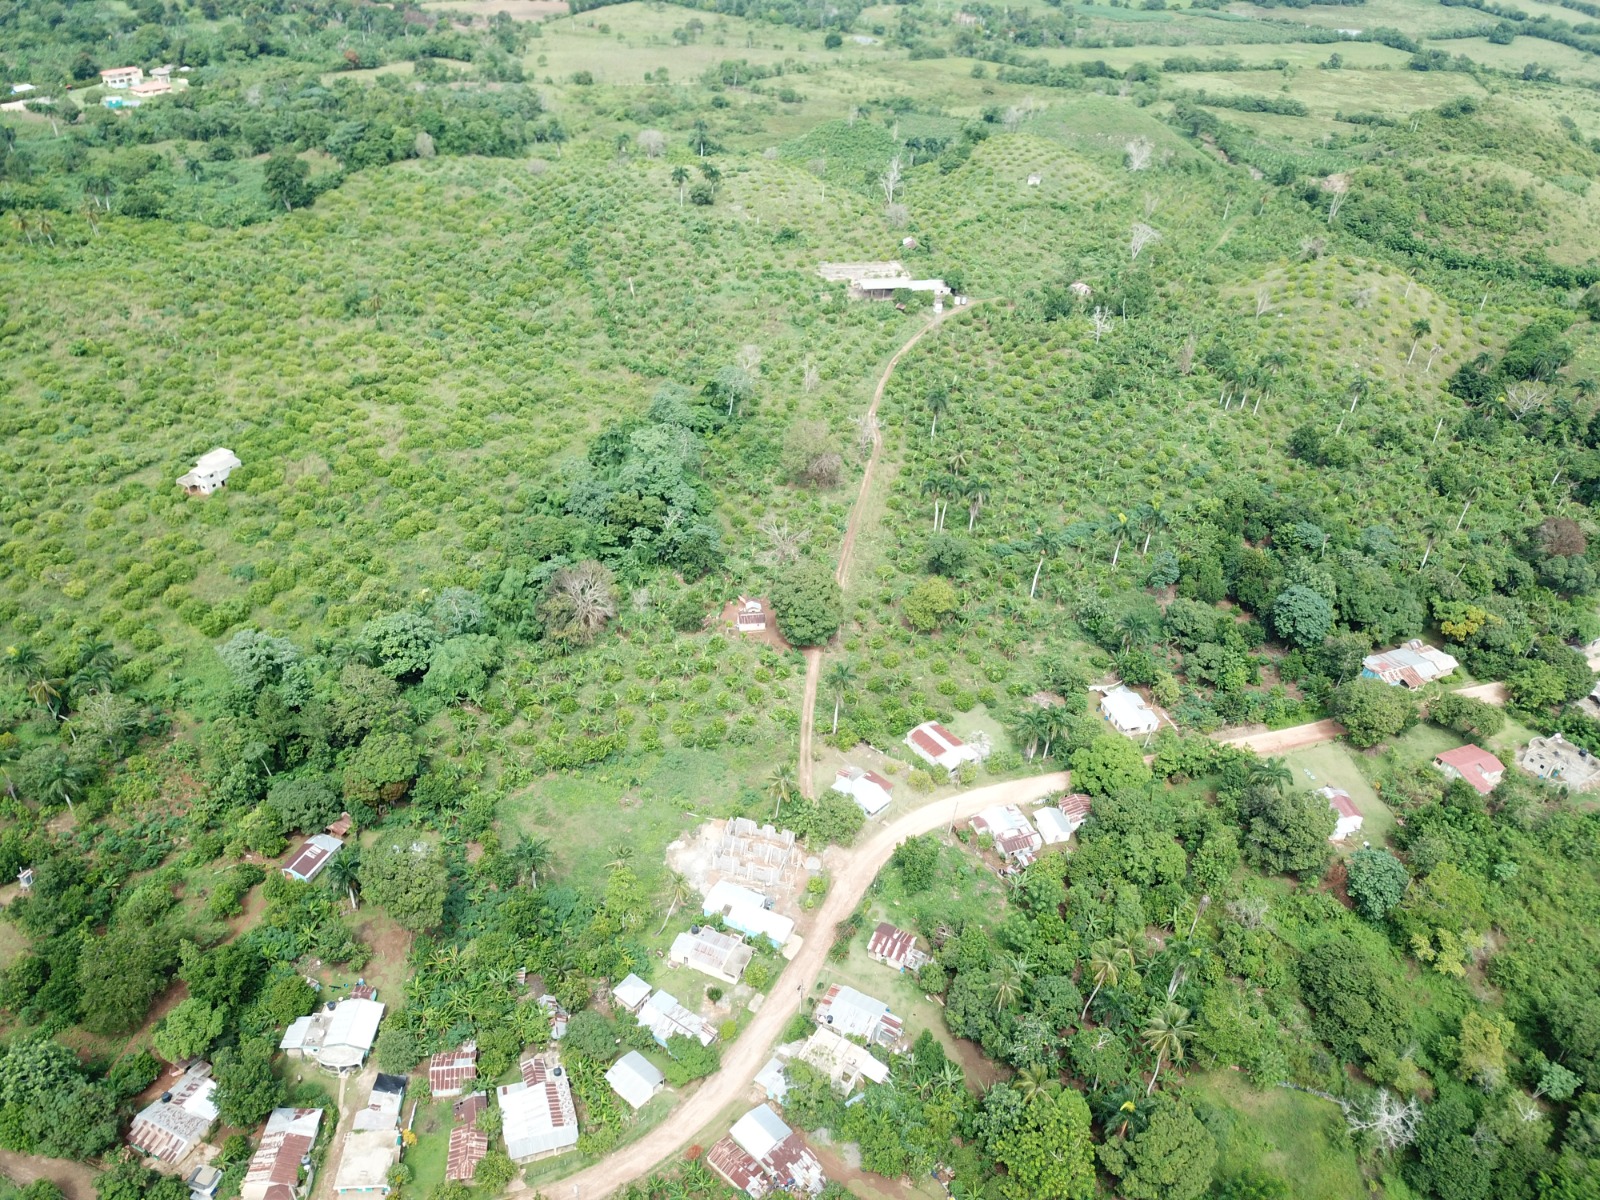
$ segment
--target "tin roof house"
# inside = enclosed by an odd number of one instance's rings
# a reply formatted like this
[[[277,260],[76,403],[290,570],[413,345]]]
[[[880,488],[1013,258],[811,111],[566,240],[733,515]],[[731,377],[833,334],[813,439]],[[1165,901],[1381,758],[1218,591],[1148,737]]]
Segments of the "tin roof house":
[[[176,1087],[167,1090],[134,1117],[127,1138],[128,1145],[145,1155],[173,1165],[181,1163],[204,1138],[219,1116],[214,1099],[216,1085],[209,1063],[199,1062],[190,1066]]]

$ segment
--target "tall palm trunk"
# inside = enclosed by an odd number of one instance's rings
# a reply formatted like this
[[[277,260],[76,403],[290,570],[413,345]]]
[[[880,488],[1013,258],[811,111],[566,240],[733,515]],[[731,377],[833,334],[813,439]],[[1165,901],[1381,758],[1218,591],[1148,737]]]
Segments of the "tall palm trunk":
[[[1030,590],[1030,600],[1035,598],[1036,591],[1045,558],[1042,554],[1036,569]]]
[[[1164,1049],[1158,1056],[1155,1072],[1153,1074],[1147,1089],[1147,1097],[1151,1095],[1164,1063],[1165,1055]]]

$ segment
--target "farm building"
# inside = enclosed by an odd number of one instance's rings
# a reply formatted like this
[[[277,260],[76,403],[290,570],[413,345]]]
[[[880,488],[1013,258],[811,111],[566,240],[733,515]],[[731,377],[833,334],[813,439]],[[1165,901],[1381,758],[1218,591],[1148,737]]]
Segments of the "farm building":
[[[232,470],[242,465],[241,460],[229,449],[218,447],[201,456],[191,470],[177,479],[177,484],[185,489],[189,495],[210,495],[219,488],[225,486]]]
[[[755,952],[739,938],[707,927],[695,926],[690,931],[679,934],[674,940],[668,954],[669,962],[674,966],[685,965],[726,983],[736,984]]]
[[[696,1039],[703,1045],[708,1045],[716,1039],[716,1032],[706,1020],[689,1010],[671,994],[658,990],[644,1004],[636,1014],[640,1024],[650,1029],[657,1042],[664,1047],[672,1036],[680,1035]]]
[[[1042,183],[1042,174],[1036,172],[1028,174],[1027,181],[1027,185],[1031,187],[1039,187]]]
[[[1398,647],[1373,654],[1363,659],[1362,677],[1377,678],[1388,684],[1414,689],[1450,674],[1457,669],[1458,661],[1447,653],[1414,638]]]
[[[1075,828],[1070,819],[1057,808],[1044,806],[1035,812],[1033,818],[1044,845],[1054,845],[1068,841]]]
[[[893,784],[876,772],[850,767],[839,769],[832,790],[852,797],[867,816],[875,815],[889,805],[892,799]]]
[[[868,957],[899,971],[917,971],[930,960],[929,956],[917,947],[915,934],[898,928],[887,922],[879,922],[869,940],[867,949]]]
[[[720,915],[727,926],[751,937],[765,937],[780,949],[787,943],[794,930],[794,920],[771,911],[769,897],[727,880],[719,880],[707,892],[702,908],[705,916]]]
[[[912,729],[903,742],[919,757],[930,765],[953,771],[965,763],[979,761],[983,755],[974,747],[969,746],[936,721],[928,721]]]
[[[1160,722],[1159,717],[1148,705],[1140,694],[1121,684],[1102,695],[1100,707],[1103,718],[1121,733],[1128,735],[1146,735],[1158,731]]]
[[[799,1134],[786,1125],[769,1105],[763,1104],[752,1110],[733,1125],[729,1136],[735,1144],[760,1166],[772,1187],[815,1195],[821,1192],[827,1181],[821,1165]]]
[[[891,300],[896,291],[923,292],[930,293],[937,298],[952,294],[952,289],[941,279],[916,279],[902,273],[891,275],[861,278],[851,281],[848,294],[852,299]]]
[[[132,84],[129,89],[130,94],[142,98],[148,98],[171,93],[174,88],[169,78],[161,79],[152,78]]]
[[[282,869],[282,874],[300,882],[309,882],[316,878],[331,859],[342,847],[343,843],[340,839],[328,834],[317,834],[308,839]]]
[[[662,1089],[664,1078],[662,1072],[636,1051],[630,1051],[611,1066],[604,1076],[615,1092],[634,1110],[638,1110]]]
[[[735,627],[740,632],[764,632],[768,627],[768,615],[763,601],[740,596],[735,614]]]
[[[201,1062],[191,1065],[174,1088],[167,1090],[134,1117],[127,1138],[128,1145],[143,1154],[173,1165],[180,1163],[203,1139],[219,1115],[213,1099],[216,1086],[209,1063]]]
[[[323,1112],[320,1108],[299,1109],[277,1108],[269,1116],[257,1148],[248,1165],[240,1190],[241,1200],[297,1200],[301,1195],[301,1162],[308,1159],[314,1144]]]
[[[1021,866],[1031,863],[1044,841],[1020,809],[1014,806],[995,806],[975,815],[970,822],[971,830],[980,835],[989,834],[995,848],[1008,862]]]
[[[652,987],[635,974],[630,973],[612,989],[612,997],[615,1002],[631,1013],[636,1013],[649,997]]]
[[[119,89],[125,89],[143,81],[144,75],[142,68],[135,66],[127,66],[107,69],[100,72],[102,84],[108,88]]]
[[[451,1131],[449,1136],[445,1177],[447,1181],[469,1183],[473,1181],[477,1165],[487,1154],[489,1143],[489,1135],[468,1125],[456,1125]]]
[[[352,997],[336,1003],[330,1003],[321,1010],[292,1022],[281,1039],[279,1048],[291,1056],[314,1060],[322,1067],[340,1073],[358,1068],[365,1060],[375,1041],[385,1006],[373,999]]]
[[[460,1096],[469,1082],[475,1081],[477,1053],[475,1042],[467,1041],[454,1050],[434,1055],[429,1062],[428,1071],[431,1095],[436,1098]]]
[[[554,1052],[525,1059],[521,1064],[523,1081],[496,1088],[502,1115],[503,1135],[508,1155],[516,1162],[525,1163],[566,1152],[577,1144],[578,1130],[570,1083]]]
[[[870,1043],[893,1046],[901,1040],[903,1029],[900,1019],[890,1012],[887,1004],[848,986],[834,984],[817,1003],[813,1015],[817,1025],[850,1037],[859,1037]]]
[[[784,1071],[789,1056],[786,1052],[786,1047],[780,1046],[778,1050],[757,1073],[754,1079],[754,1085],[770,1100],[783,1104],[787,1097],[788,1084]]]
[[[1504,766],[1493,754],[1475,745],[1468,745],[1441,753],[1434,758],[1433,765],[1450,779],[1463,779],[1481,794],[1488,795],[1504,776]]]
[[[1362,827],[1363,817],[1350,795],[1341,789],[1331,786],[1326,786],[1317,790],[1317,794],[1327,798],[1330,807],[1337,815],[1336,827],[1328,839],[1331,841],[1342,841],[1354,834]]]
[[[1517,753],[1517,763],[1525,770],[1539,778],[1565,785],[1575,791],[1588,791],[1600,783],[1600,759],[1586,749],[1568,742],[1558,733],[1549,737],[1535,737]]]

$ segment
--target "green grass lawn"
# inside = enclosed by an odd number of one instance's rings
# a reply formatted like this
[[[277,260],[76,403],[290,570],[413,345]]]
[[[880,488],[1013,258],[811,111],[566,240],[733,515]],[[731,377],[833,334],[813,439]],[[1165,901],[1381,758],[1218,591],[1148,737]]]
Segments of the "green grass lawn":
[[[413,1187],[426,1194],[442,1184],[447,1164],[449,1134],[453,1123],[453,1099],[422,1101],[417,1107],[411,1128],[417,1139],[415,1143],[404,1151],[403,1160],[413,1171]]]
[[[1218,1175],[1225,1178],[1255,1164],[1286,1179],[1294,1200],[1351,1200],[1368,1192],[1345,1132],[1345,1124],[1335,1104],[1281,1087],[1258,1091],[1242,1075],[1220,1071],[1188,1077],[1184,1091],[1202,1106],[1216,1106],[1205,1116],[1219,1143]]]
[[[1283,757],[1294,772],[1296,788],[1313,789],[1331,785],[1341,788],[1349,794],[1364,818],[1362,827],[1342,850],[1347,852],[1359,849],[1363,840],[1378,845],[1385,844],[1394,826],[1394,814],[1380,799],[1365,774],[1360,756],[1343,742],[1332,742],[1289,753]]]

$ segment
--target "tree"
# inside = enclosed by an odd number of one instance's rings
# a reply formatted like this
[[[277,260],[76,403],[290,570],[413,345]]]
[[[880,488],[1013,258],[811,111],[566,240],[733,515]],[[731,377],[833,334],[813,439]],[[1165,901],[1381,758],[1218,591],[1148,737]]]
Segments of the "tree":
[[[937,425],[939,417],[949,410],[950,403],[950,397],[948,389],[942,386],[936,385],[929,390],[926,399],[926,406],[930,415],[930,440],[936,437]]]
[[[671,1060],[664,1071],[669,1086],[682,1087],[696,1079],[703,1078],[716,1072],[721,1064],[721,1053],[719,1044],[703,1045],[698,1039],[679,1034],[668,1038],[666,1049]]]
[[[352,844],[345,847],[329,861],[324,869],[323,876],[331,886],[346,893],[353,912],[359,908],[357,894],[360,884],[360,850],[358,845]]]
[[[832,735],[837,733],[840,711],[844,698],[857,679],[855,672],[846,660],[838,660],[833,663],[826,674],[824,681],[833,699]]]
[[[0,1144],[11,1151],[83,1160],[101,1153],[116,1140],[118,1126],[115,1094],[88,1079],[74,1054],[56,1041],[36,1037],[17,1040],[0,1055]]]
[[[1054,532],[1041,529],[1036,531],[1028,544],[1028,550],[1038,555],[1038,562],[1034,571],[1029,596],[1030,601],[1035,598],[1045,559],[1059,548],[1061,539]]]
[[[517,882],[525,882],[531,887],[537,887],[539,873],[547,869],[554,858],[548,838],[522,835],[516,845],[506,852],[515,869]]]
[[[217,1052],[214,1059],[214,1076],[217,1082],[215,1101],[223,1123],[238,1128],[251,1128],[262,1123],[273,1108],[280,1106],[286,1097],[285,1084],[273,1072],[274,1045],[271,1039],[263,1037],[247,1039],[234,1048],[225,1048]]]
[[[254,629],[245,629],[237,632],[218,649],[218,654],[233,676],[236,684],[252,696],[266,686],[281,682],[284,670],[300,659],[299,651],[289,639],[273,636]]]
[[[1108,985],[1114,988],[1126,984],[1137,983],[1135,952],[1127,942],[1100,941],[1094,944],[1090,950],[1088,968],[1095,981],[1094,988],[1085,1002],[1079,1020],[1083,1020],[1102,988]]]
[[[268,792],[267,802],[277,813],[285,829],[312,833],[320,830],[338,818],[342,808],[341,799],[326,779],[319,775],[282,776],[274,780]]]
[[[900,871],[903,891],[909,896],[927,891],[933,884],[936,877],[940,848],[938,840],[930,835],[919,835],[905,839],[894,851],[891,861]]]
[[[168,932],[160,926],[119,920],[104,936],[88,939],[79,954],[78,971],[83,1025],[92,1032],[110,1035],[124,1033],[140,1025],[154,999],[167,986],[169,969],[177,962],[176,948]]]
[[[178,1063],[203,1056],[223,1032],[226,1010],[190,996],[170,1012],[152,1038],[156,1050],[170,1063]]]
[[[1372,921],[1382,921],[1403,899],[1411,878],[1405,866],[1386,850],[1366,847],[1351,855],[1347,867],[1347,890],[1361,915]]]
[[[1557,1103],[1564,1103],[1572,1097],[1583,1082],[1579,1076],[1558,1062],[1547,1062],[1540,1074],[1537,1086],[1534,1093],[1535,1097],[1545,1097]]]
[[[619,1053],[617,1024],[595,1009],[585,1009],[573,1015],[562,1041],[562,1050],[602,1065],[611,1062]]]
[[[988,1147],[995,1160],[1006,1168],[1006,1175],[999,1181],[1001,1194],[1008,1200],[1087,1200],[1094,1195],[1095,1181],[1088,1106],[1078,1091],[1067,1089],[1053,1095],[1041,1090],[1023,1105],[1020,1117],[1000,1134],[991,1138]]]
[[[1119,735],[1106,733],[1095,737],[1092,742],[1073,751],[1070,760],[1074,788],[1094,796],[1107,796],[1127,788],[1142,788],[1150,782],[1151,774],[1137,743]]]
[[[666,136],[657,130],[645,129],[638,134],[637,141],[640,148],[649,158],[659,158],[666,148]]]
[[[1483,1015],[1469,1011],[1462,1016],[1459,1033],[1458,1075],[1466,1081],[1475,1084],[1487,1092],[1495,1091],[1505,1082],[1507,1066],[1507,1042],[1513,1038],[1515,1031],[1510,1022],[1498,1014]]]
[[[372,732],[347,757],[342,779],[343,794],[346,799],[371,804],[396,801],[406,793],[420,766],[420,756],[415,742],[408,732]]]
[[[824,564],[817,562],[803,562],[781,569],[778,573],[770,593],[772,605],[785,638],[793,645],[807,647],[824,645],[838,631],[843,619],[842,593],[832,571]]]
[[[1129,1138],[1110,1138],[1099,1149],[1100,1164],[1117,1180],[1117,1193],[1129,1200],[1194,1200],[1208,1190],[1217,1156],[1214,1138],[1185,1101],[1164,1096],[1157,1101],[1144,1128]]]
[[[1332,627],[1334,615],[1333,607],[1327,598],[1303,584],[1296,584],[1279,593],[1273,604],[1272,616],[1273,628],[1281,638],[1292,645],[1303,649],[1320,645]]]
[[[423,1057],[423,1048],[416,1032],[397,1021],[391,1021],[383,1026],[375,1044],[374,1053],[378,1067],[382,1071],[399,1074],[409,1073]]]
[[[611,572],[598,561],[588,560],[569,568],[562,568],[552,575],[541,613],[547,635],[555,639],[585,644],[591,641],[617,613]]]
[[[1152,1093],[1165,1062],[1179,1063],[1183,1061],[1187,1044],[1194,1032],[1189,1010],[1169,999],[1147,1021],[1142,1031],[1142,1039],[1146,1047],[1156,1054],[1156,1063],[1146,1094]]]
[[[270,201],[283,204],[286,211],[290,211],[297,205],[303,206],[311,202],[313,194],[308,182],[309,164],[297,157],[292,151],[285,149],[273,153],[266,162],[263,173],[263,191]]]
[[[959,599],[954,587],[948,580],[940,576],[928,576],[918,581],[902,601],[902,610],[908,623],[915,631],[927,633],[937,629],[950,614],[956,611],[959,606]]]
[[[680,207],[683,206],[686,188],[690,177],[690,171],[681,164],[674,167],[671,173],[671,180],[678,188]]]
[[[1453,693],[1448,693],[1437,697],[1429,703],[1427,717],[1429,721],[1480,741],[1494,736],[1504,727],[1505,715],[1502,709],[1485,701]]]
[[[767,795],[774,800],[774,810],[773,821],[776,823],[783,804],[792,797],[798,786],[794,769],[789,763],[781,763],[772,770],[768,777]]]
[[[1146,223],[1135,223],[1132,229],[1130,239],[1130,257],[1136,260],[1143,249],[1152,244],[1161,240],[1162,235]]]
[[[402,839],[380,843],[363,855],[361,874],[362,893],[370,900],[380,905],[404,928],[414,934],[436,928],[442,919],[449,879],[447,866],[438,848],[429,841]]]
[[[1264,871],[1272,873],[1319,871],[1330,852],[1329,838],[1336,827],[1336,816],[1325,797],[1311,792],[1285,795],[1273,789],[1255,785],[1247,788],[1240,805],[1241,815],[1246,821],[1246,848],[1248,856]]]
[[[1413,338],[1405,365],[1410,365],[1421,339],[1432,332],[1431,321],[1426,317],[1416,319],[1412,322],[1410,328]]]
[[[1357,747],[1370,747],[1409,728],[1417,720],[1417,702],[1406,689],[1389,685],[1375,678],[1359,677],[1347,681],[1334,689],[1329,702],[1329,712],[1347,728],[1350,742]]]
[[[414,681],[425,673],[441,638],[438,629],[431,620],[419,613],[407,610],[391,614],[368,621],[358,634],[357,643],[366,658],[391,679]]]
[[[517,1175],[517,1166],[503,1150],[489,1150],[478,1163],[473,1173],[472,1182],[492,1195],[501,1192]]]
[[[668,902],[666,912],[658,936],[665,928],[677,908],[694,894],[694,890],[686,875],[678,871],[669,871],[666,892]]]

